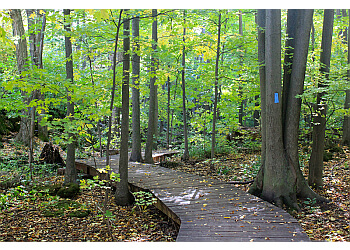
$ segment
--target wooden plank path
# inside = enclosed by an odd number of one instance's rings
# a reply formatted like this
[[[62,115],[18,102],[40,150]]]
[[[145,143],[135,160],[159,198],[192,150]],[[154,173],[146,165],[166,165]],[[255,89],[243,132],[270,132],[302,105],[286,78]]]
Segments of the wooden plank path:
[[[170,169],[148,164],[129,162],[129,182],[133,190],[146,190],[152,192],[159,200],[156,206],[181,226],[176,241],[191,242],[215,241],[224,242],[275,241],[281,242],[302,241],[311,241],[295,219],[285,211],[239,189],[230,184],[213,179],[190,174]],[[105,158],[98,158],[94,160],[77,160],[78,162],[92,166],[99,168],[105,167]],[[110,164],[113,171],[118,172],[119,156],[112,156]]]

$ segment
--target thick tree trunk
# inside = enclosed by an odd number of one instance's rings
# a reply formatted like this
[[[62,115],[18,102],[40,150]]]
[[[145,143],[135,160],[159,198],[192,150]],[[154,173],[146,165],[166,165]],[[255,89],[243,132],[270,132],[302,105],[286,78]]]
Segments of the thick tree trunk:
[[[139,38],[139,17],[135,17],[132,21],[133,48],[132,59],[132,149],[130,159],[130,161],[138,162],[142,162],[141,147],[140,121],[140,93],[139,89],[140,69],[140,58],[139,53],[140,49]]]
[[[185,20],[186,10],[183,10],[183,20],[184,24],[183,31],[183,39],[182,58],[182,100],[183,108],[182,106],[183,114],[183,121],[184,125],[183,129],[184,135],[184,142],[185,146],[184,151],[182,158],[183,161],[187,161],[189,158],[188,140],[187,127],[187,120],[186,103],[186,99],[185,70],[185,37],[186,33]]]
[[[16,54],[18,73],[20,74],[25,71],[29,69],[29,65],[27,60],[28,56],[27,46],[27,42],[25,34],[25,30],[24,30],[22,17],[20,9],[10,9],[10,16],[13,21],[12,23],[13,29],[13,35],[19,37],[18,43],[15,44],[16,50]],[[29,130],[30,131],[29,109],[22,111],[22,115],[20,123],[20,129],[15,139],[16,141],[28,146],[30,142]],[[26,93],[21,90],[25,103],[29,104],[30,98],[25,97]],[[22,76],[19,77],[22,78]]]
[[[296,177],[296,187],[297,197],[301,198],[314,197],[322,199],[310,189],[300,169],[298,149],[298,137],[301,106],[301,99],[295,97],[303,93],[306,67],[308,51],[310,32],[312,24],[313,10],[288,10],[288,28],[287,33],[289,38],[286,43],[286,48],[292,48],[292,50],[285,53],[287,58],[293,52],[293,58],[289,59],[285,58],[285,62],[289,61],[288,66],[285,66],[283,86],[283,113],[283,127],[284,145],[289,163],[292,167]]]
[[[129,127],[129,80],[130,60],[130,56],[129,52],[130,48],[130,21],[129,17],[126,17],[123,22],[123,37],[124,35],[123,44],[123,69],[122,92],[122,112],[121,135],[120,155],[119,166],[120,182],[117,182],[116,186],[115,199],[116,204],[125,206],[132,204],[134,199],[132,194],[129,189],[128,184],[128,149]]]
[[[147,137],[145,152],[145,162],[152,164],[154,163],[152,156],[152,152],[153,144],[155,129],[155,124],[156,94],[156,88],[155,84],[156,80],[156,74],[157,62],[156,58],[157,48],[157,10],[153,8],[152,13],[153,20],[152,27],[152,38],[153,42],[152,44],[151,67],[150,90],[149,109],[149,113]]]
[[[214,103],[213,118],[212,129],[211,148],[211,158],[212,160],[215,156],[215,152],[216,138],[215,139],[216,133],[216,128],[217,110],[218,90],[219,70],[220,49],[221,37],[221,12],[219,12],[218,21],[218,27],[217,42],[216,55],[215,74],[214,93]],[[213,170],[213,166],[211,164],[211,170]]]
[[[70,9],[64,9],[64,18],[65,40],[65,44],[66,66],[66,77],[70,82],[73,86],[73,67],[72,46],[70,34],[71,30],[70,19]],[[77,173],[75,165],[75,155],[76,141],[74,133],[69,133],[69,136],[73,141],[67,145],[67,150],[66,167],[64,179],[64,184],[75,183],[77,182]],[[74,102],[71,101],[73,92],[67,88],[67,116],[72,122],[74,115]]]
[[[284,202],[284,198],[293,197],[291,194],[292,188],[289,183],[292,179],[288,170],[288,163],[284,153],[283,146],[282,117],[282,105],[280,101],[282,89],[281,88],[281,10],[266,10],[265,58],[266,78],[266,157],[264,165],[263,188],[262,187],[261,197],[266,200],[275,203],[280,207]],[[291,203],[289,200],[287,203]]]
[[[309,163],[309,177],[308,182],[310,186],[314,186],[316,188],[322,188],[323,184],[323,162],[324,146],[326,123],[326,114],[327,106],[326,101],[323,96],[324,96],[325,92],[320,92],[322,93],[317,93],[317,108],[315,111],[313,125],[313,132],[312,136],[313,140],[312,146],[312,150]],[[320,73],[322,78],[318,85],[321,88],[327,86],[323,81],[323,79],[327,79],[330,70],[330,66],[331,50],[333,29],[334,15],[334,9],[326,9],[324,12],[324,19],[322,37],[321,49],[320,62],[321,66],[320,69]]]
[[[299,168],[298,149],[298,140],[299,120],[301,105],[301,101],[294,96],[303,93],[303,83],[305,75],[306,63],[308,46],[313,10],[288,10],[288,26],[287,31],[288,35],[294,42],[286,46],[294,46],[293,54],[293,58],[285,59],[292,65],[290,69],[284,72],[284,80],[283,99],[281,95],[282,91],[281,84],[281,53],[281,35],[280,10],[266,10],[266,34],[264,47],[259,46],[259,64],[265,59],[265,69],[260,67],[261,87],[262,103],[262,134],[264,138],[262,148],[262,165],[255,181],[249,191],[251,193],[259,196],[281,207],[284,204],[292,208],[298,209],[297,201],[297,197],[306,197],[322,199],[309,188]],[[258,10],[258,26],[264,28],[264,10]],[[259,44],[264,34],[259,31]]]
[[[342,139],[343,145],[345,145],[350,146],[350,115],[346,115],[348,116],[344,116],[343,129],[343,135]],[[350,90],[346,90],[345,93],[346,96],[345,97],[344,109],[345,109],[349,110],[350,106]],[[350,63],[350,43],[347,38],[347,43],[348,47],[347,52],[347,61],[349,65]],[[348,33],[347,37],[349,37],[350,39],[350,9],[349,12],[349,22]],[[349,83],[350,81],[350,70],[347,70],[347,79]]]

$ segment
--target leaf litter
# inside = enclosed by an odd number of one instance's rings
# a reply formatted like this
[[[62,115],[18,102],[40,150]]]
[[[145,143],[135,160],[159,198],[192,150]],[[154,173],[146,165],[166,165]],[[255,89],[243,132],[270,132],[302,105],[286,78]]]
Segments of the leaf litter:
[[[3,209],[0,208],[0,242],[36,242],[40,241],[57,242],[82,242],[135,241],[156,241],[164,242],[175,241],[178,230],[178,226],[164,214],[152,205],[148,206],[141,210],[136,205],[126,206],[117,206],[114,202],[114,196],[110,195],[109,203],[107,204],[108,214],[111,219],[111,230],[113,237],[110,235],[108,227],[103,218],[101,210],[101,202],[104,198],[104,190],[98,189],[91,190],[85,189],[80,189],[80,193],[74,198],[73,202],[66,202],[66,199],[49,196],[39,196],[35,195],[27,196],[23,195],[13,196],[11,202],[5,201]],[[14,159],[20,156],[26,155],[26,148],[12,143],[4,142],[4,147],[0,149],[0,163],[4,164],[4,159]],[[65,211],[49,217],[44,216],[44,208],[48,208],[57,211],[51,205],[56,203],[59,204],[65,204]],[[59,176],[44,176],[33,180],[38,183],[63,183],[63,177]],[[87,216],[81,217],[72,217],[72,212],[77,213],[77,204],[81,204],[80,210],[89,211]],[[9,190],[16,191],[16,188],[0,187],[0,195],[4,196]],[[0,182],[8,177],[8,172],[4,171],[1,174]],[[26,188],[19,183],[20,187],[22,193],[29,194]]]

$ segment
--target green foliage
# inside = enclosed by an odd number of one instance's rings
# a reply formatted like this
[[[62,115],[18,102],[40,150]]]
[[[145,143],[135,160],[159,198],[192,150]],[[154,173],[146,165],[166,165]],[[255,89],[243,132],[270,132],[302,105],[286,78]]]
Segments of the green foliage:
[[[153,195],[153,194],[149,192],[139,191],[137,192],[133,192],[133,194],[135,198],[135,205],[137,205],[142,210],[146,210],[148,206],[155,204],[157,201],[157,200]]]
[[[320,206],[316,206],[317,200],[316,202],[316,198],[310,199],[312,198],[308,198],[304,201],[303,202],[306,206],[304,207],[312,213],[316,211],[319,207]]]

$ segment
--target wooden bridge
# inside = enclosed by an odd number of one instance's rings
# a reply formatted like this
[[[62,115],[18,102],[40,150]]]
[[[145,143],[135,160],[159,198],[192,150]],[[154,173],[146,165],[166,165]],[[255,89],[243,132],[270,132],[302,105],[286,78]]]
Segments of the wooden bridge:
[[[295,219],[285,211],[239,189],[230,184],[213,179],[190,174],[154,165],[129,162],[129,184],[133,190],[146,190],[152,192],[158,199],[156,206],[171,218],[180,226],[177,241],[190,242],[216,241],[223,242],[276,241],[280,242],[303,241],[311,241]],[[79,166],[95,166],[99,168],[105,167],[105,158],[99,158],[94,160],[77,160]],[[111,158],[110,164],[113,171],[118,172],[119,156],[114,154]]]

